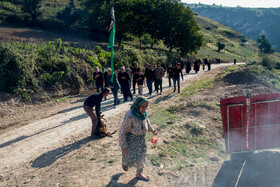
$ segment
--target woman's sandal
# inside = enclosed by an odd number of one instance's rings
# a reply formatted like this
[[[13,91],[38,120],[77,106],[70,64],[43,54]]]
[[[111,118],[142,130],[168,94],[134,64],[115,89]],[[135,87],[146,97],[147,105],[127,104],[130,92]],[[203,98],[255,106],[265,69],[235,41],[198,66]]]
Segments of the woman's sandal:
[[[142,176],[138,177],[140,176],[136,176],[137,179],[140,180],[145,181],[149,181],[150,180],[149,176],[146,177]]]
[[[128,171],[128,166],[122,166],[122,167],[124,171]]]

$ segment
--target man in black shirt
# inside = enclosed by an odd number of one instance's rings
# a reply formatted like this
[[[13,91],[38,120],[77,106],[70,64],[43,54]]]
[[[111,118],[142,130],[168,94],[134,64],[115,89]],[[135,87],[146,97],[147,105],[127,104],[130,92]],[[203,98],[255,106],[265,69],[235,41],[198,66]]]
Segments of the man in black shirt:
[[[140,68],[138,67],[138,63],[135,63],[133,68],[132,68],[133,82],[133,94],[135,94],[136,80],[138,79]]]
[[[104,66],[102,69],[102,73],[104,81],[104,83],[105,87],[109,87],[109,84],[110,80],[108,78],[108,72],[106,72]]]
[[[92,121],[92,128],[91,135],[92,137],[95,133],[97,129],[96,128],[98,124],[98,121],[100,117],[101,111],[100,113],[101,107],[101,102],[103,98],[103,97],[107,97],[109,93],[109,89],[108,88],[104,88],[103,90],[102,88],[102,93],[96,93],[88,97],[85,101],[83,106],[85,111],[91,119]],[[93,108],[95,105],[95,109],[96,113],[93,112]]]
[[[171,87],[171,81],[173,77],[173,69],[172,64],[169,64],[167,71],[168,75],[169,83],[169,87]]]
[[[104,79],[103,75],[101,71],[100,72],[98,67],[95,67],[95,72],[93,74],[93,79],[94,77],[97,92],[99,92],[99,87],[102,92],[103,87],[103,83]]]
[[[127,98],[130,97],[131,97],[131,100],[133,100],[133,97],[130,90],[129,85],[130,78],[127,72],[125,72],[125,68],[124,66],[120,68],[120,72],[118,74],[118,80],[121,86],[122,94],[123,92],[124,101],[127,101]]]
[[[143,87],[145,76],[143,75],[141,69],[139,72],[138,79],[135,81],[137,81],[139,94],[142,96],[143,94]]]
[[[176,64],[176,68],[173,69],[173,78],[174,90],[175,93],[176,89],[176,81],[178,85],[178,93],[180,93],[180,73],[183,81],[183,75],[181,67],[181,65],[182,64],[178,63]]]
[[[145,70],[144,76],[145,76],[147,82],[147,86],[149,90],[149,95],[153,94],[152,93],[152,86],[154,77],[154,73],[150,64],[148,64],[146,69]]]

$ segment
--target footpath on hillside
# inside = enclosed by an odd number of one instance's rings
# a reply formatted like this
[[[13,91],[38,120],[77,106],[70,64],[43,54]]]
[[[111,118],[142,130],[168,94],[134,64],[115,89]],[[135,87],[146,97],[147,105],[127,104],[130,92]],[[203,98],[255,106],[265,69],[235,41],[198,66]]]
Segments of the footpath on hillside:
[[[87,144],[88,149],[86,154],[93,154],[93,152],[100,154],[104,151],[105,157],[103,158],[109,159],[108,163],[116,161],[110,161],[110,157],[117,155],[117,159],[120,160],[120,150],[118,146],[118,133],[110,137],[94,140],[90,137],[91,122],[87,115],[84,111],[82,106],[86,96],[76,98],[76,101],[69,105],[67,109],[60,111],[48,117],[32,122],[20,127],[15,127],[0,133],[0,182],[4,185],[20,185],[24,184],[37,185],[44,184],[42,173],[50,173],[46,177],[50,177],[50,179],[46,179],[45,184],[52,184],[61,179],[57,176],[52,176],[52,172],[60,170],[59,166],[67,154],[72,155],[74,151],[79,149],[82,145]],[[71,185],[88,184],[87,176],[88,172],[94,171],[97,177],[90,180],[91,185],[96,182],[102,186],[112,183],[112,179],[117,180],[124,174],[117,175],[112,177],[112,173],[116,172],[121,170],[119,166],[114,167],[109,164],[108,168],[110,172],[105,169],[106,164],[100,162],[88,167],[87,171],[77,173],[77,177],[73,174],[70,176],[76,178],[71,181]],[[102,102],[102,111],[105,116],[106,121],[109,131],[118,130],[122,122],[124,115],[128,110],[133,101],[123,102],[115,108],[113,108],[113,99],[111,93],[107,99]],[[163,81],[163,95],[152,94],[150,97],[147,93],[147,87],[144,88],[144,95],[150,100],[160,97],[164,97],[166,90],[174,88],[168,86],[168,79],[165,77]],[[189,74],[184,74],[184,80],[180,84],[184,84],[188,81],[204,73],[202,70],[197,74],[193,73]],[[162,185],[163,183],[157,180],[151,180],[150,185]],[[218,65],[212,65],[212,69],[219,67],[228,66],[233,64],[222,64]],[[126,184],[129,179],[129,175],[126,175],[121,178]],[[31,107],[30,113],[36,113]],[[162,175],[168,181],[169,176]],[[96,157],[92,157],[92,161],[96,160]],[[78,171],[77,167],[71,170]],[[103,150],[109,147],[111,150]],[[99,177],[104,176],[101,181]],[[51,167],[54,171],[49,171]],[[37,173],[41,173],[39,178]],[[135,183],[132,179],[131,184]],[[70,162],[69,169],[72,165]],[[131,171],[132,176],[135,174]],[[146,172],[154,172],[150,170]],[[155,173],[154,177],[158,176]],[[56,173],[63,173],[62,171]],[[51,108],[46,110],[52,110]]]

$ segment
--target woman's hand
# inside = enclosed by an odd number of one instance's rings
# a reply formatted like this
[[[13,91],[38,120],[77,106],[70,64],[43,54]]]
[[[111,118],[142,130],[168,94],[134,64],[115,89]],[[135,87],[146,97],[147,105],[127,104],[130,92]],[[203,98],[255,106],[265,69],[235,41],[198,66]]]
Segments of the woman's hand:
[[[129,151],[128,147],[123,147],[125,148],[122,148],[124,154],[127,156],[129,155]]]
[[[152,132],[154,135],[157,135],[157,130],[155,129],[153,129]]]

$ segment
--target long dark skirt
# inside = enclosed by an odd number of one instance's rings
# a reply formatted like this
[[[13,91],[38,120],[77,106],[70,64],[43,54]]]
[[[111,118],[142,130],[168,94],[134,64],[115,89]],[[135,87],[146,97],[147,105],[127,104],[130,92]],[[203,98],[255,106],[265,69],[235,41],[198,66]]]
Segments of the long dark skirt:
[[[129,150],[129,154],[127,157],[122,151],[122,162],[123,166],[127,166],[129,167],[133,166],[137,167],[137,172],[142,173],[146,163],[147,157],[147,147],[145,137],[145,135],[137,136],[131,133],[130,132],[127,136],[127,142]]]

